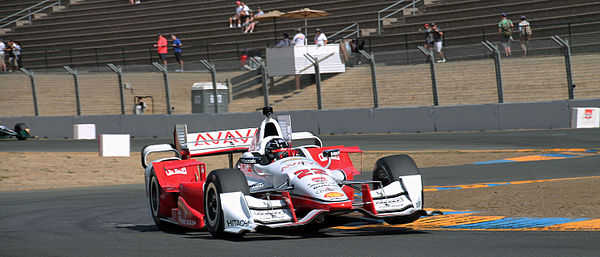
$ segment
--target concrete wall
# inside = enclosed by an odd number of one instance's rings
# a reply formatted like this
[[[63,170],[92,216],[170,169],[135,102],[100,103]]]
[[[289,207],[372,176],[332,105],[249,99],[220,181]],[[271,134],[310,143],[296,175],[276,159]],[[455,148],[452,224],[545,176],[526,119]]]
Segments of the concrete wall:
[[[498,104],[470,105],[433,107],[422,107],[367,109],[322,110],[276,112],[276,115],[290,115],[292,119],[293,131],[309,131],[319,134],[380,133],[409,132],[485,131],[490,130],[568,128],[570,119],[570,109],[576,107],[600,107],[600,99],[589,99],[585,100]],[[257,127],[263,117],[259,112],[249,113],[202,114],[150,115],[137,116],[128,115],[76,116],[0,117],[4,125],[12,128],[16,123],[25,122],[31,129],[33,134],[40,137],[55,138],[73,138],[73,124],[94,123],[98,134],[127,133],[138,138],[171,137],[174,125],[182,123],[188,124],[189,131],[194,132],[253,127]]]

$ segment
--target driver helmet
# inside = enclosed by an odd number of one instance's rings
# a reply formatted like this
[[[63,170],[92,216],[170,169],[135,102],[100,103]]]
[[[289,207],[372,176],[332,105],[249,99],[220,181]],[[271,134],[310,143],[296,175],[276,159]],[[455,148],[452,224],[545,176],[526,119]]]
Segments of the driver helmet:
[[[289,148],[289,144],[282,138],[274,138],[267,142],[265,146],[265,154],[269,160],[270,161],[272,161],[285,157],[284,154],[287,151],[278,152],[274,150]]]

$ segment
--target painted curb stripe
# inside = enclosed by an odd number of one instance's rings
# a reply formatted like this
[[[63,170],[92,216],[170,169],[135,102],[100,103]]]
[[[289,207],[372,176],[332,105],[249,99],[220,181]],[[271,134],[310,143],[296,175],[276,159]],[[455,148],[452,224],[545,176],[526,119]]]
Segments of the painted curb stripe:
[[[541,161],[546,160],[555,160],[569,158],[589,156],[598,155],[598,149],[547,149],[543,150],[537,150],[543,152],[555,152],[557,153],[552,153],[533,155],[502,159],[498,160],[476,162],[472,163],[478,165],[485,164],[491,164],[511,162]],[[514,151],[517,152],[524,152],[522,151]],[[530,148],[526,150],[531,150]]]
[[[384,227],[390,227],[407,228],[419,230],[471,230],[494,231],[600,231],[600,219],[580,218],[545,218],[523,217],[485,216],[471,216],[478,211],[442,210],[445,214],[423,217],[412,223],[397,225],[390,225],[382,220],[363,218],[362,221],[350,223],[343,226],[334,227],[334,229],[341,229],[352,230],[364,228]]]
[[[480,183],[481,184],[464,185],[442,186],[428,186],[424,187],[423,191],[425,192],[440,191],[454,189],[460,189],[481,188],[504,185],[515,185],[533,183],[550,182],[555,181],[572,180],[581,179],[600,178],[600,176],[588,176],[586,177],[562,178],[553,179],[533,180],[520,181],[506,182]]]
[[[521,229],[532,228],[545,227],[567,223],[574,222],[589,220],[590,219],[576,218],[504,218],[496,220],[480,222],[469,224],[465,224],[450,226],[443,226],[440,228],[451,229]]]

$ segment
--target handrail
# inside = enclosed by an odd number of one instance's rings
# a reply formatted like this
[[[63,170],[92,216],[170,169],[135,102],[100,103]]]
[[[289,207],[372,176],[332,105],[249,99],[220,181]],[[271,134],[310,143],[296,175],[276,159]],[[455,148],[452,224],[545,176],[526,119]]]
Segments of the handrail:
[[[391,16],[405,9],[410,6],[412,6],[413,12],[412,12],[414,17],[415,13],[414,11],[415,7],[415,4],[421,1],[422,0],[412,0],[412,2],[397,10],[383,17],[381,17],[381,13],[405,1],[406,0],[401,0],[377,12],[378,17],[377,22],[377,28],[378,34],[381,34],[382,28],[381,29],[381,24],[382,20]]]
[[[336,43],[344,39],[356,34],[358,38],[359,36],[360,38],[360,28],[358,23],[353,23],[355,24],[350,25],[343,29],[329,36],[329,38],[333,38],[332,39],[337,35],[352,28],[352,27],[356,26],[356,31],[353,32],[346,35],[340,39],[339,39],[335,41]]]
[[[3,28],[15,22],[23,19],[28,18],[30,24],[32,23],[32,19],[31,16],[35,14],[45,10],[56,5],[61,6],[61,0],[46,0],[44,1],[27,8],[8,16],[0,20],[0,24],[4,22],[4,21],[16,16],[20,15],[23,13],[27,12],[28,14],[21,17],[13,20],[2,25],[0,25],[0,28]],[[33,12],[31,10],[44,4],[48,2],[54,2],[54,3]]]

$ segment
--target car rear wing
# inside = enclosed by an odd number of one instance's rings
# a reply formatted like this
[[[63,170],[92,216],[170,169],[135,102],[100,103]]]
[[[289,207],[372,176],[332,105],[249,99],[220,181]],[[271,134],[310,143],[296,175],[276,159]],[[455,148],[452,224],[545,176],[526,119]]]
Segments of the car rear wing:
[[[241,152],[247,151],[251,144],[252,140],[258,129],[256,128],[249,128],[229,130],[216,131],[193,133],[188,133],[186,124],[177,124],[174,131],[175,141],[175,147],[183,156],[187,151],[191,157],[198,156],[203,156]]]

